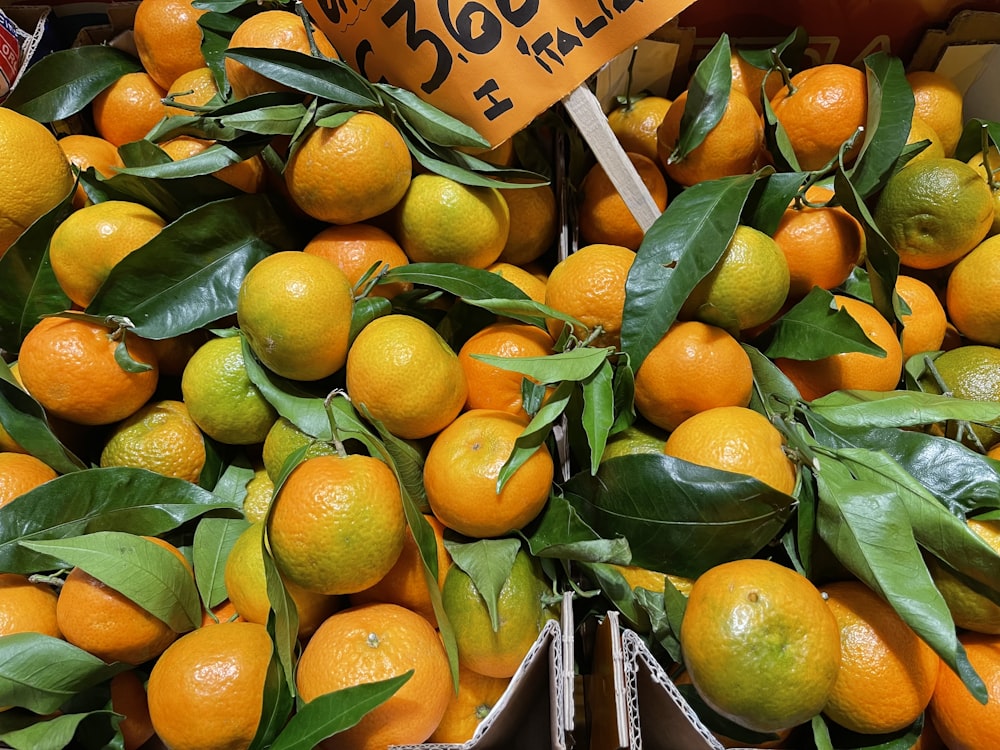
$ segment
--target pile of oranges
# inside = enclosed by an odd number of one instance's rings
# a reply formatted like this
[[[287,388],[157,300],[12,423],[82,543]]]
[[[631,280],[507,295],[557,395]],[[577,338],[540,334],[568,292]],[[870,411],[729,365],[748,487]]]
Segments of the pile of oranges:
[[[598,162],[582,170],[565,217],[550,183],[558,164],[540,163],[529,139],[553,138],[555,111],[495,148],[430,107],[418,118],[341,63],[331,42],[303,16],[286,8],[203,11],[187,0],[141,0],[133,24],[137,59],[119,66],[101,90],[61,104],[93,129],[57,139],[48,127],[43,76],[26,76],[0,118],[0,272],[0,446],[0,654],[37,653],[59,664],[40,678],[28,657],[0,690],[18,731],[51,738],[68,724],[131,750],[155,741],[176,750],[306,742],[347,749],[468,740],[502,694],[568,589],[592,612],[615,605],[644,633],[720,740],[742,746],[812,747],[823,734],[909,738],[913,747],[988,748],[1000,741],[1000,526],[995,488],[1000,487],[1000,243],[1000,150],[963,119],[960,91],[942,75],[785,60],[785,49],[743,56],[723,39],[675,99],[627,92],[607,121],[663,216],[644,233]],[[267,56],[270,49],[312,56],[368,106],[334,100]],[[560,225],[579,241],[570,254],[557,248]],[[964,468],[946,481],[939,468],[950,460]],[[886,557],[886,539],[908,539]]]

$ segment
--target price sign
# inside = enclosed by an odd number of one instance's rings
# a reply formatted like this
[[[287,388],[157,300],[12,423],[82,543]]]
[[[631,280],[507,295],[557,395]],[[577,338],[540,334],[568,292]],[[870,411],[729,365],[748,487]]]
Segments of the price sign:
[[[308,12],[334,45],[341,57],[369,80],[404,87],[477,130],[494,145],[506,140],[547,108],[564,97],[608,61],[670,20],[694,0],[458,0],[303,0]]]

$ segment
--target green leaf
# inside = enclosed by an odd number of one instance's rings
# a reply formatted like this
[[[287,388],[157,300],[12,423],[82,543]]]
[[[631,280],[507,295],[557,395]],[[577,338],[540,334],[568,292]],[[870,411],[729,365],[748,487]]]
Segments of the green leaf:
[[[115,674],[132,667],[121,663],[109,664],[64,640],[37,633],[24,632],[0,637],[0,704],[7,706],[21,706],[39,714],[51,714],[77,693],[111,678]]]
[[[388,314],[392,312],[392,303],[386,298],[379,296],[364,297],[355,301],[352,310],[349,339],[352,343],[360,331],[373,320]]]
[[[515,441],[514,449],[500,471],[497,484],[497,493],[501,492],[506,483],[521,466],[539,450],[543,449],[543,445],[557,419],[562,415],[568,404],[574,389],[573,383],[563,382],[558,385],[541,409],[536,413],[527,426]]]
[[[581,516],[600,536],[608,537],[625,536],[632,552],[632,565],[694,578],[714,565],[735,559],[753,556],[769,543],[790,517],[795,505],[793,499],[751,477],[699,466],[664,454],[621,455],[603,462],[595,477],[585,471],[577,472],[564,487],[565,495]]]
[[[0,742],[14,750],[60,750],[71,745],[81,726],[85,724],[94,725],[94,719],[102,719],[109,726],[111,718],[115,716],[114,712],[109,710],[96,710],[85,713],[62,714],[46,720],[38,721],[23,728],[0,733]]]
[[[310,750],[321,741],[353,727],[368,713],[386,701],[413,675],[410,670],[396,677],[346,688],[319,696],[299,708],[286,727],[271,746],[271,750]]]
[[[424,138],[433,143],[444,146],[453,147],[490,148],[489,142],[469,126],[428,103],[412,92],[386,83],[375,83],[374,86],[384,98],[388,99],[403,119]]]
[[[727,108],[731,86],[730,47],[728,35],[723,33],[709,52],[698,65],[688,87],[685,108],[681,118],[679,139],[666,163],[671,164],[681,161],[702,143],[709,132],[713,130],[722,118]]]
[[[28,394],[15,384],[0,376],[0,424],[15,441],[29,453],[43,461],[59,473],[66,474],[85,468],[85,463],[71,452],[52,431],[43,408]],[[5,369],[7,365],[1,364],[0,369]]]
[[[772,173],[758,181],[748,198],[744,213],[750,217],[744,222],[769,235],[773,235],[786,211],[792,203],[799,191],[804,185],[809,173],[797,172]]]
[[[198,626],[201,621],[201,605],[191,572],[172,552],[138,535],[117,531],[103,531],[76,537],[47,541],[21,541],[23,546],[58,561],[59,567],[78,567],[122,594],[159,619],[176,632],[185,632]]]
[[[263,697],[262,713],[255,736],[248,750],[263,750],[270,747],[287,725],[295,703],[293,692],[285,682],[285,674],[276,650],[272,650],[265,678]]]
[[[51,558],[28,549],[22,542],[62,539],[100,531],[114,531],[153,536],[158,536],[210,511],[238,514],[239,508],[192,483],[141,469],[125,468],[93,468],[61,476],[22,495],[0,508],[0,570],[28,574],[51,569]]]
[[[245,457],[239,457],[235,462],[220,469],[220,474],[213,485],[202,485],[210,486],[213,494],[232,503],[235,507],[242,507],[247,494],[246,487],[248,483],[254,476],[254,470]]]
[[[981,153],[983,132],[985,130],[991,143],[995,144],[1000,143],[1000,122],[971,117],[965,124],[955,152],[955,158],[966,161]],[[996,170],[1000,164],[994,164],[991,159],[992,170]]]
[[[289,49],[249,48],[229,48],[225,57],[239,62],[270,79],[299,91],[332,101],[361,109],[378,110],[380,103],[369,82],[340,60],[323,59]]]
[[[250,349],[244,336],[243,343],[244,363],[249,379],[260,391],[263,396],[275,409],[280,416],[284,417],[305,433],[320,440],[329,441],[333,438],[328,415],[324,407],[324,399],[302,391],[298,384],[275,375],[261,366]]]
[[[296,658],[295,647],[297,643],[299,623],[296,605],[284,584],[268,547],[266,533],[261,535],[262,556],[264,567],[267,595],[271,608],[267,626],[272,635],[278,660],[283,671],[285,685],[292,695],[295,691],[294,670]]]
[[[203,151],[179,160],[160,164],[137,167],[128,167],[120,169],[118,174],[123,174],[143,177],[168,179],[192,177],[211,174],[227,167],[241,162],[244,157],[232,149],[229,145],[222,143],[214,143]]]
[[[361,408],[365,419],[376,428],[380,442],[377,452],[393,469],[405,497],[420,511],[429,510],[429,505],[423,481],[423,469],[424,461],[423,454],[412,444],[391,433],[381,421],[374,419],[367,407],[362,404]],[[345,399],[341,402],[346,406],[351,406]]]
[[[498,274],[453,263],[425,263],[413,263],[389,269],[383,278],[381,283],[408,282],[443,290],[469,302],[498,299],[529,300],[528,296],[516,286]]]
[[[590,376],[583,381],[583,426],[587,436],[591,452],[591,473],[596,474],[614,419],[613,371],[610,363],[606,358],[599,368]]]
[[[909,427],[951,420],[963,420],[979,424],[1000,428],[1000,403],[970,400],[917,391],[892,391],[884,392],[849,390],[834,392],[811,402],[810,407],[828,421],[841,425],[859,427]]]
[[[600,348],[584,346],[549,355],[528,357],[507,357],[474,353],[472,357],[499,368],[519,373],[546,385],[564,382],[579,382],[591,379],[608,363],[608,357],[613,354],[613,348],[609,347]]]
[[[530,552],[534,557],[587,562],[600,562],[628,564],[632,558],[627,540],[620,536],[609,539],[602,538],[583,520],[572,505],[563,496],[552,494],[537,520],[531,525],[531,533],[525,537]]]
[[[886,351],[870,340],[862,328],[845,309],[837,308],[832,293],[818,287],[814,288],[773,325],[774,336],[764,353],[771,359],[784,358],[799,360],[816,360],[844,352],[861,352],[882,358],[886,357]]]
[[[521,546],[521,541],[513,538],[500,538],[496,539],[483,539],[468,543],[457,543],[446,540],[445,545],[452,558],[453,564],[466,573],[485,602],[494,632],[500,628],[499,615],[497,607],[501,590],[510,576],[516,556]]]
[[[245,519],[229,518],[204,518],[199,521],[194,535],[192,559],[198,591],[203,605],[209,611],[228,597],[223,576],[229,552],[239,535],[250,525]]]
[[[714,267],[725,251],[737,227],[744,204],[757,179],[757,175],[743,175],[699,183],[685,190],[671,201],[647,232],[628,275],[621,336],[623,350],[628,356],[633,370],[637,373],[646,356],[665,334],[691,291]]]
[[[753,374],[754,386],[749,407],[769,417],[773,412],[776,400],[791,403],[800,400],[800,395],[794,385],[774,363],[769,358],[764,356],[756,347],[743,343],[741,345],[750,358]]]
[[[126,314],[135,325],[134,332],[147,338],[162,339],[204,327],[236,312],[236,300],[242,279],[250,268],[270,253],[296,246],[288,229],[265,196],[245,195],[203,206],[188,213],[164,228],[158,235],[117,264],[88,307],[86,312],[97,315]]]
[[[240,131],[264,135],[292,135],[297,129],[307,114],[306,108],[300,103],[263,107],[246,112],[237,112],[227,115],[216,115],[223,127],[230,128]]]
[[[49,122],[67,118],[84,109],[98,94],[125,74],[139,71],[143,69],[135,58],[110,45],[86,45],[49,53],[30,66],[3,105],[41,122]]]

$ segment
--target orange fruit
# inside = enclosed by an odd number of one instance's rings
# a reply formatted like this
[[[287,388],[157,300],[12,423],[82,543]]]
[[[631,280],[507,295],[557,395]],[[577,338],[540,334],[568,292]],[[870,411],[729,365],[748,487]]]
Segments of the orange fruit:
[[[501,469],[513,451],[516,440],[524,429],[527,421],[506,412],[486,409],[473,409],[462,414],[438,434],[431,445],[424,463],[424,482],[431,511],[445,526],[469,537],[496,537],[521,528],[536,518],[548,500],[554,475],[554,464],[547,447],[542,443],[498,491],[498,480]]]
[[[949,77],[934,71],[911,71],[905,75],[914,95],[914,115],[925,121],[939,136],[946,156],[953,156],[965,123],[963,113],[963,94]]]
[[[158,658],[151,671],[147,688],[150,718],[158,738],[171,750],[206,750],[210,748],[232,748],[249,747],[260,723],[266,677],[273,649],[272,641],[265,627],[256,623],[228,622],[191,631],[178,639]]]
[[[34,221],[58,205],[73,190],[74,176],[67,158],[51,131],[39,122],[7,108],[0,109],[0,191],[5,196],[0,209],[0,257]]]
[[[353,607],[335,614],[323,623],[303,650],[296,670],[296,685],[301,699],[307,703],[324,694],[364,683],[392,678],[412,670],[412,675],[390,698],[367,714],[354,726],[321,743],[320,747],[341,750],[373,750],[393,745],[422,743],[431,735],[443,716],[453,691],[448,658],[437,633],[427,620],[416,613],[394,604],[376,603]]]
[[[735,406],[713,407],[695,414],[680,424],[667,438],[664,448],[666,454],[695,464],[748,475],[786,494],[792,494],[796,481],[796,467],[784,452],[784,441],[780,432],[761,414],[745,407]]]
[[[582,247],[556,264],[550,273],[546,288],[545,305],[571,316],[583,325],[574,327],[573,335],[582,340],[593,334],[592,345],[619,347],[627,278],[636,254],[624,246],[596,244]],[[563,321],[552,318],[547,324],[553,339],[558,339],[564,327]]]
[[[154,731],[149,714],[148,700],[144,683],[135,670],[116,673],[109,682],[111,701],[111,707],[114,712],[123,716],[117,729],[121,733],[125,750],[135,750],[145,744],[153,736]]]
[[[267,522],[268,541],[277,567],[286,580],[310,591],[322,594],[350,594],[371,586],[387,574],[400,556],[404,542],[406,525],[399,485],[392,470],[379,459],[357,454],[341,456],[318,456],[302,462],[290,474],[274,498]]]
[[[618,103],[607,115],[608,124],[624,151],[640,154],[655,162],[658,158],[658,129],[673,101],[663,97],[652,95],[630,97],[625,103]]]
[[[853,137],[865,126],[868,106],[866,75],[860,69],[837,63],[826,63],[805,69],[792,76],[789,85],[783,86],[769,101],[777,119],[783,126],[802,170],[819,170],[836,157],[844,143]],[[844,161],[850,163],[860,151],[861,140],[859,136],[852,148],[845,153]]]
[[[928,284],[914,277],[906,275],[898,275],[894,289],[912,311],[908,314],[902,315],[900,320],[903,326],[900,340],[904,362],[917,353],[941,350],[947,325],[947,319],[945,311],[938,296]]]
[[[225,599],[210,610],[203,610],[201,627],[232,621],[241,622],[243,621],[237,612],[235,607],[229,599]]]
[[[273,482],[278,479],[285,462],[293,452],[302,447],[307,446],[303,459],[321,455],[333,455],[337,451],[332,444],[313,437],[304,432],[285,417],[279,417],[270,428],[264,441],[262,449],[262,459],[265,471]]]
[[[0,452],[28,453],[7,431],[0,423]],[[23,390],[17,370],[18,370],[17,363],[15,362],[9,366],[12,378],[7,380]]]
[[[246,484],[246,494],[243,500],[242,510],[245,518],[252,523],[265,520],[273,499],[275,485],[265,469],[256,469],[253,476]]]
[[[867,734],[883,734],[897,731],[909,726],[922,714],[931,698],[937,678],[940,658],[902,619],[890,604],[862,582],[853,580],[830,583],[821,587],[840,630],[841,665],[823,713],[851,731]]]
[[[364,221],[389,211],[404,197],[411,182],[412,164],[407,145],[393,124],[375,113],[358,112],[336,127],[316,127],[292,148],[284,173],[289,194],[297,206],[314,218],[333,224],[350,224]],[[337,180],[329,180],[329,174],[337,174]]]
[[[992,236],[1000,233],[1000,181],[998,181],[997,172],[1000,167],[1000,150],[995,146],[991,146],[985,154],[981,151],[977,153],[968,160],[967,164],[975,169],[990,186],[993,197],[994,212],[993,223],[987,236]]]
[[[92,101],[92,115],[97,134],[117,147],[143,139],[157,123],[167,115],[166,107],[162,100],[166,95],[165,85],[158,84],[146,71],[126,73],[99,93]]]
[[[411,262],[451,262],[482,269],[496,261],[506,246],[511,226],[509,207],[497,188],[465,185],[442,175],[423,173],[414,177],[395,210],[395,235]]]
[[[482,675],[464,667],[460,663],[458,691],[452,694],[444,715],[435,730],[427,740],[431,743],[462,744],[470,740],[481,722],[486,718],[505,692],[510,682],[510,678],[499,678]]]
[[[49,586],[42,583],[33,583],[24,575],[12,573],[1,573],[0,578],[0,637],[20,632],[36,632],[56,638],[62,638],[56,615],[57,593]],[[0,477],[6,477],[6,470],[0,472]]]
[[[206,461],[206,450],[203,435],[183,402],[172,400],[162,400],[149,403],[115,427],[114,432],[105,444],[100,456],[100,466],[142,468],[167,476],[197,482]]]
[[[722,329],[697,321],[679,321],[674,323],[643,361],[635,375],[635,405],[638,412],[652,424],[671,431],[692,415],[710,408],[724,406],[747,406],[752,392],[753,376],[750,359],[737,340]]]
[[[884,357],[860,352],[843,352],[816,360],[793,360],[781,358],[775,360],[775,364],[791,380],[805,400],[810,401],[837,390],[861,390],[888,391],[896,388],[902,371],[902,349],[893,328],[872,305],[856,299],[834,294],[836,306],[845,310],[861,327],[866,337],[886,352]]]
[[[827,205],[834,196],[833,191],[820,186],[812,186],[804,193],[809,205],[797,199],[786,210],[772,236],[786,258],[790,273],[789,294],[790,299],[801,299],[815,287],[830,290],[843,283],[860,260],[865,244],[864,234],[859,222],[840,206]]]
[[[520,266],[502,261],[498,261],[490,265],[485,269],[501,276],[525,293],[529,298],[544,305],[545,291],[547,281],[540,278]]]
[[[82,134],[70,134],[59,139],[58,144],[72,165],[81,172],[92,166],[102,177],[111,178],[123,164],[116,147],[108,141],[97,136]],[[82,186],[78,185],[73,198],[73,207],[78,210],[90,202]]]
[[[36,457],[25,453],[0,451],[0,507],[46,482],[57,477],[57,473],[53,469]]]
[[[521,393],[522,383],[526,376],[476,358],[477,354],[511,358],[528,357],[542,357],[552,354],[554,342],[548,332],[531,325],[514,322],[498,322],[486,326],[471,336],[459,350],[458,357],[468,384],[468,394],[465,405],[465,409],[491,409],[500,410],[522,417],[526,416],[523,406]]]
[[[971,588],[956,577],[947,566],[935,557],[928,556],[927,565],[936,586],[947,604],[956,625],[961,628],[978,632],[1000,635],[1000,605]],[[995,551],[1000,555],[1000,522],[972,518],[968,520],[968,528],[973,531]],[[987,455],[996,459],[999,448],[995,447]]]
[[[295,13],[287,10],[273,9],[255,13],[243,20],[231,36],[228,48],[260,48],[285,49],[310,54],[309,38],[302,19]],[[274,91],[290,91],[288,87],[274,81],[227,56],[225,60],[225,72],[235,98],[240,99],[256,94]],[[313,25],[311,29],[311,35],[320,53],[327,58],[338,59],[337,52],[324,33]]]
[[[522,547],[515,556],[512,568],[496,599],[498,628],[494,630],[486,603],[470,576],[455,564],[449,569],[442,593],[443,606],[454,631],[458,649],[459,664],[480,674],[496,678],[509,678],[513,675],[540,634],[546,622],[554,616],[546,603],[546,597],[552,592],[538,562]]]
[[[58,626],[67,641],[107,662],[117,661],[137,665],[159,656],[179,635],[167,624],[122,594],[76,566],[67,576],[59,594],[56,612]],[[190,572],[190,565],[178,549],[162,539],[148,536],[144,538],[172,552]]]
[[[643,588],[654,593],[662,593],[665,588],[667,579],[684,596],[688,596],[695,580],[688,578],[630,565],[611,564],[612,568],[622,575],[631,589]]]
[[[699,182],[752,172],[764,143],[763,125],[752,102],[740,90],[732,89],[722,118],[698,146],[681,159],[671,159],[680,137],[680,125],[686,106],[688,92],[684,91],[672,102],[658,130],[658,158],[668,177],[684,186],[690,186]]]
[[[726,249],[713,269],[691,290],[678,315],[683,319],[696,319],[726,329],[732,333],[753,328],[769,321],[779,312],[789,293],[790,279],[789,266],[784,254],[773,238],[751,227],[740,224],[736,229]]]
[[[409,260],[397,242],[388,232],[372,224],[355,223],[343,225],[331,225],[319,231],[303,248],[304,252],[322,257],[335,264],[344,272],[356,293],[360,293],[359,283],[369,269],[377,264],[376,273],[388,268],[398,268],[408,264]],[[375,285],[368,294],[391,299],[401,293],[412,289],[412,284],[407,281]]]
[[[157,235],[167,223],[156,212],[140,204],[128,201],[110,200],[77,209],[57,226],[50,239],[50,259],[53,271],[60,286],[70,299],[82,308],[86,309],[116,264]]]
[[[82,425],[103,425],[121,420],[134,413],[150,399],[158,384],[158,371],[155,357],[148,342],[134,335],[125,334],[125,346],[131,358],[152,368],[136,372],[125,371],[115,359],[114,352],[120,343],[111,331],[103,326],[68,318],[50,317],[41,319],[28,333],[22,343],[19,356],[19,371],[26,390],[52,415]]]
[[[791,569],[767,560],[747,559],[715,565],[696,579],[688,597],[680,632],[683,659],[694,687],[707,704],[723,716],[754,731],[769,732],[785,730],[812,718],[824,708],[841,664],[838,623],[820,593],[808,579]]]
[[[424,438],[438,432],[458,415],[466,401],[467,385],[462,367],[454,351],[435,330],[426,323],[414,317],[401,314],[393,314],[378,318],[365,326],[357,336],[348,353],[346,368],[346,384],[348,393],[356,407],[363,406],[393,434],[406,439]]]
[[[955,159],[945,158],[911,161],[889,178],[878,199],[873,216],[879,228],[896,251],[903,265],[918,269],[940,268],[960,259],[980,243],[990,230],[994,217],[994,200],[988,184],[971,166]]]
[[[510,227],[506,242],[499,256],[499,260],[516,265],[523,265],[537,259],[546,253],[555,243],[559,227],[556,195],[551,185],[538,185],[533,187],[519,188],[500,188],[500,193],[508,206]]]
[[[1000,306],[995,296],[1000,290],[1000,275],[997,264],[1000,257],[1000,237],[994,236],[983,241],[953,267],[947,281],[945,303],[949,319],[965,338],[973,342],[995,346],[1000,344]]]
[[[624,246],[636,251],[644,238],[644,232],[631,213],[627,205],[601,164],[597,162],[589,169],[581,184],[581,195],[577,210],[581,240],[587,244],[605,243]],[[656,162],[640,154],[626,153],[629,159],[660,212],[667,208],[668,192],[666,181]]]
[[[207,105],[219,92],[212,70],[206,66],[199,66],[176,77],[167,87],[167,95],[176,105],[189,105],[193,107],[201,107]],[[194,115],[197,111],[178,106],[167,105],[167,114],[172,115]]]
[[[782,75],[777,71],[770,71],[753,66],[737,51],[732,50],[730,57],[731,79],[731,89],[742,92],[750,101],[759,115],[763,113],[763,97],[770,101],[782,87]]]
[[[1000,636],[968,633],[959,633],[959,640],[964,648],[970,664],[986,685],[988,696],[986,704],[980,703],[951,669],[944,665],[939,669],[938,680],[927,711],[938,733],[949,750],[981,750],[985,748],[1000,747]]]
[[[1000,348],[975,344],[959,346],[946,351],[934,360],[933,364],[946,389],[956,398],[996,403],[1000,401]],[[989,449],[1000,440],[1000,436],[987,426],[972,424],[971,429],[983,448]],[[925,390],[935,393],[941,392],[936,379],[925,375],[920,381]],[[949,424],[946,431],[950,437],[956,437],[956,429]]]
[[[211,175],[222,181],[246,193],[257,193],[263,190],[266,180],[266,168],[260,155],[255,155],[243,160],[235,162],[216,171]],[[185,136],[178,136],[158,145],[175,161],[180,161],[194,156],[206,150],[213,145],[212,141]]]
[[[208,338],[210,334],[207,329],[197,329],[192,331],[163,339],[149,340],[158,362],[161,376],[180,377],[189,360],[197,350]]]
[[[201,51],[202,33],[197,20],[207,11],[194,7],[193,0],[144,0],[136,8],[133,26],[133,38],[140,62],[145,70],[161,87],[166,88],[182,74],[205,65],[205,59]]]
[[[667,435],[666,431],[653,425],[639,415],[634,423],[624,429],[609,436],[601,458],[601,462],[623,455],[631,455],[647,453],[662,453]]]
[[[353,301],[350,281],[336,265],[322,258],[299,251],[281,251],[266,257],[251,268],[241,283],[237,301],[237,321],[252,350],[265,366],[283,377],[303,381],[315,381],[329,376],[343,367],[347,358]]]
[[[906,144],[907,146],[924,140],[929,141],[927,146],[910,160],[923,160],[935,158],[942,158],[946,156],[941,138],[933,128],[914,112],[911,121],[911,125]]]

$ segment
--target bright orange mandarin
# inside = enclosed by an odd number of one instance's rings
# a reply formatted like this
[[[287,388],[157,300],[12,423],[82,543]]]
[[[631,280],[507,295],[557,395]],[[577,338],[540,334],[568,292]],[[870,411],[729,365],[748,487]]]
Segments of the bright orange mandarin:
[[[356,288],[364,274],[377,264],[376,273],[388,268],[395,268],[407,265],[409,260],[395,239],[386,231],[372,224],[355,223],[343,225],[331,225],[321,230],[303,248],[304,252],[325,258],[338,266],[346,275],[357,295],[362,289]],[[401,293],[412,289],[413,284],[405,281],[385,284],[376,284],[369,294],[391,299]]]
[[[191,417],[184,402],[174,400],[159,400],[147,404],[116,427],[101,452],[100,463],[102,467],[125,467],[142,468],[167,476],[178,478],[197,483],[206,460],[205,440],[200,430]]]
[[[915,113],[911,120],[911,125],[906,144],[907,146],[924,140],[929,141],[927,146],[912,159],[916,160],[922,160],[945,157],[944,147],[941,138],[929,124]]]
[[[531,325],[513,322],[498,322],[486,326],[471,336],[457,353],[468,384],[468,392],[465,409],[495,409],[526,417],[522,402],[521,388],[525,375],[477,359],[475,355],[487,355],[512,358],[525,357],[542,357],[552,354],[554,342],[548,332]]]
[[[914,114],[926,122],[939,135],[946,156],[953,156],[965,122],[963,114],[963,94],[953,81],[943,74],[933,71],[910,71],[906,76],[914,94]]]
[[[115,712],[123,716],[118,728],[122,735],[125,750],[136,750],[144,744],[153,736],[154,732],[150,717],[145,685],[134,669],[116,674],[110,681],[111,708]]]
[[[266,180],[266,168],[259,154],[221,168],[212,174],[216,178],[246,193],[258,193],[264,188]],[[175,162],[195,156],[206,150],[213,145],[212,141],[185,136],[178,136],[159,145]]]
[[[56,478],[57,474],[52,468],[34,456],[18,452],[0,452],[0,507],[20,496],[50,480]]]
[[[664,97],[650,95],[631,96],[627,101],[619,103],[607,115],[608,123],[612,131],[625,151],[640,154],[654,161],[658,161],[658,130],[672,102]]]
[[[948,277],[945,300],[949,319],[962,334],[971,341],[994,346],[1000,345],[1000,304],[996,296],[1000,290],[1000,236],[994,236],[983,241],[955,265]]]
[[[172,98],[174,104],[183,104],[197,107],[204,106],[216,96],[219,92],[212,70],[208,67],[202,66],[186,72],[178,76],[167,88],[167,96]],[[171,115],[193,115],[194,111],[177,106],[167,106],[167,112]]]
[[[35,632],[62,639],[62,634],[58,626],[56,614],[57,594],[50,586],[42,583],[32,583],[27,576],[13,573],[2,573],[0,577],[0,636],[23,632]],[[4,470],[0,469],[0,477]]]
[[[983,750],[1000,746],[1000,636],[965,632],[959,634],[959,640],[964,647],[971,666],[987,685],[988,699],[985,705],[978,701],[949,667],[941,665],[934,693],[929,705],[928,712],[941,738],[949,750]]]
[[[205,59],[201,51],[202,33],[197,20],[208,11],[193,6],[193,0],[143,0],[136,9],[133,28],[135,44],[139,59],[147,73],[162,87],[166,88],[182,74],[205,65]]]
[[[865,74],[859,69],[840,64],[828,63],[808,68],[792,76],[790,84],[782,87],[770,101],[775,115],[787,134],[800,165],[805,170],[818,170],[836,157],[843,144],[858,133],[858,129],[865,125],[867,113],[867,84]],[[861,142],[860,136],[852,149],[845,154],[845,161],[850,162],[859,153]]]
[[[851,389],[885,391],[893,390],[897,386],[902,370],[902,348],[891,326],[871,304],[836,294],[834,298],[838,307],[844,309],[861,327],[868,339],[887,352],[884,357],[858,352],[842,352],[822,359],[809,361],[802,360],[776,359],[775,363],[797,388],[804,399],[810,401],[837,390],[847,390]]]
[[[425,617],[395,604],[375,603],[350,608],[333,615],[324,622],[306,645],[297,665],[296,683],[301,699],[307,703],[326,693],[364,683],[392,678],[413,669],[413,674],[393,696],[367,714],[354,726],[322,743],[319,747],[340,750],[377,750],[391,745],[421,743],[431,735],[443,716],[453,691],[447,655],[436,631]]]
[[[547,280],[540,278],[521,266],[502,261],[498,261],[490,265],[485,269],[501,276],[518,288],[534,301],[544,304],[545,292]]]
[[[166,89],[155,81],[148,73],[141,71],[125,74],[98,94],[92,102],[92,111],[95,128],[100,136],[117,147],[124,144],[140,140],[168,113],[162,101],[166,94]]]
[[[943,306],[935,291],[926,283],[914,277],[906,275],[898,275],[895,287],[897,293],[910,308],[911,312],[900,317],[903,328],[900,340],[904,362],[917,353],[939,350],[943,343],[948,320]]]
[[[30,330],[23,340],[19,356],[19,371],[26,390],[51,414],[75,423],[87,425],[109,424],[128,417],[146,403],[155,390],[158,380],[158,371],[155,357],[148,342],[134,335],[125,335],[126,348],[133,360],[150,365],[151,369],[138,372],[127,372],[115,361],[114,352],[119,343],[106,327],[67,318],[44,318]]]
[[[473,409],[462,414],[434,439],[424,463],[424,482],[431,510],[445,526],[469,537],[496,537],[521,528],[538,516],[548,499],[554,474],[554,464],[546,445],[540,445],[527,461],[518,468],[498,493],[497,484],[501,469],[513,451],[516,439],[524,429],[527,421],[505,412],[486,409]]]
[[[116,169],[122,167],[123,163],[116,147],[108,141],[97,136],[82,134],[70,134],[59,139],[59,145],[72,165],[82,172],[89,167],[93,167],[97,173],[106,178],[114,176]],[[82,186],[78,185],[73,198],[73,206],[78,209],[86,205],[89,200]]]
[[[231,621],[244,622],[229,599],[226,599],[211,609],[203,611],[201,627],[218,624]]]
[[[433,743],[461,744],[470,740],[481,722],[487,717],[492,709],[501,698],[510,682],[510,678],[499,678],[482,675],[459,664],[459,680],[458,691],[452,695],[442,720],[427,741]]]
[[[778,71],[769,71],[753,66],[734,49],[730,57],[730,66],[732,75],[731,82],[732,89],[740,91],[750,100],[759,115],[763,112],[762,96],[770,101],[782,86],[782,77]]]
[[[635,403],[637,411],[651,423],[671,431],[693,414],[718,406],[748,406],[753,384],[752,368],[749,357],[735,338],[722,329],[697,321],[675,322],[647,356],[635,376]]]
[[[545,254],[554,244],[558,230],[558,216],[556,196],[551,185],[539,185],[531,188],[501,188],[500,193],[508,207],[510,218],[510,227],[507,239],[498,260],[520,266],[535,260]]]
[[[587,244],[605,243],[624,246],[637,251],[645,234],[632,215],[627,205],[601,164],[597,162],[591,167],[581,183],[581,199],[577,210],[581,240]],[[666,181],[656,162],[641,154],[627,153],[629,159],[660,212],[667,208],[668,192]]]

